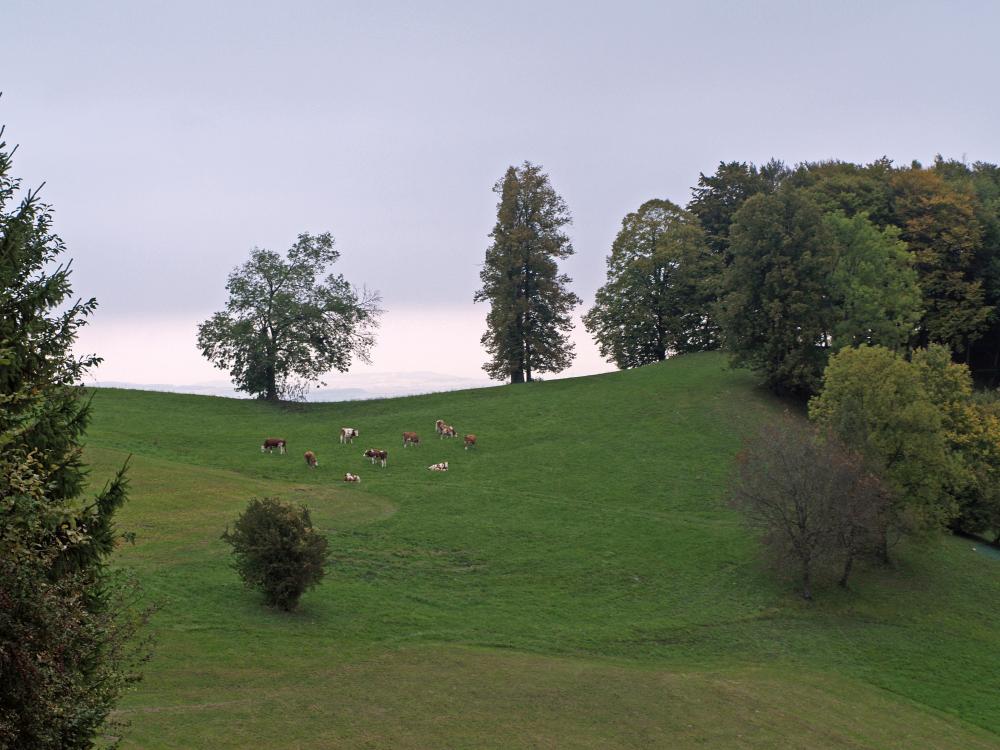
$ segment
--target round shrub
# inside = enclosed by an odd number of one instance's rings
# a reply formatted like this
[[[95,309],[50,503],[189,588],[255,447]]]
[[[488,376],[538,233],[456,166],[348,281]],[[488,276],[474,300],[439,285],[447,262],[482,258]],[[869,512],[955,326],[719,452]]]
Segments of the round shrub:
[[[288,611],[295,609],[302,594],[320,582],[324,576],[328,550],[328,540],[313,527],[308,510],[305,506],[282,502],[276,498],[252,498],[245,510],[237,519],[231,532],[227,529],[221,538],[232,546],[235,568],[248,587],[260,589],[263,593],[267,604]]]

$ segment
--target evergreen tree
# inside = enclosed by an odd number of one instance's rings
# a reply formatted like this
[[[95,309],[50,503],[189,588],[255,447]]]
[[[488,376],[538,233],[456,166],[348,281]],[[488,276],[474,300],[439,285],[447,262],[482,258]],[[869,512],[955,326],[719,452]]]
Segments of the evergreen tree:
[[[568,335],[572,327],[570,312],[581,300],[567,288],[572,279],[558,271],[558,261],[573,255],[573,248],[563,228],[572,221],[566,204],[554,190],[541,167],[526,162],[519,167],[509,167],[505,175],[493,188],[500,198],[497,207],[497,221],[491,234],[493,241],[486,254],[484,267],[480,275],[483,286],[474,296],[475,302],[488,301],[491,307],[487,317],[487,331],[480,340],[491,357],[483,368],[492,378],[517,383],[532,380],[536,373],[558,372],[569,366],[575,355]]]
[[[0,141],[0,748],[89,748],[124,687],[133,679],[137,651],[129,644],[142,619],[129,606],[130,587],[107,568],[107,559],[120,536],[113,523],[114,513],[126,499],[124,468],[93,500],[81,498],[85,478],[80,442],[89,418],[89,402],[82,400],[78,384],[86,370],[100,360],[93,356],[75,357],[70,351],[78,330],[96,307],[94,299],[72,301],[69,264],[59,264],[65,246],[52,229],[52,213],[35,192],[23,190],[11,173],[11,152]]]
[[[669,354],[714,349],[717,345],[717,331],[711,316],[712,282],[721,266],[718,256],[711,254],[696,216],[665,200],[650,200],[625,217],[607,260],[607,283],[597,291],[594,306],[584,318],[584,323],[595,339],[602,355],[622,369],[664,360]]]

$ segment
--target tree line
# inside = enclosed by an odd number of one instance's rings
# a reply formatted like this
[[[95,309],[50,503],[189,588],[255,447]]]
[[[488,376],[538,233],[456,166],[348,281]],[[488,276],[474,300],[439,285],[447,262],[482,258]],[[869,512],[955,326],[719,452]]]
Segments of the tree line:
[[[674,354],[723,349],[735,365],[754,370],[773,392],[808,402],[812,426],[786,420],[766,427],[741,455],[733,497],[777,561],[801,564],[803,594],[810,596],[814,571],[835,562],[840,583],[846,586],[856,560],[868,558],[888,564],[894,543],[903,537],[924,538],[943,528],[1000,536],[1000,401],[994,388],[1000,379],[1000,168],[988,163],[967,164],[937,157],[932,165],[894,166],[887,158],[863,165],[834,161],[789,166],[774,160],[760,166],[742,162],[721,163],[713,175],[701,174],[685,209],[663,198],[648,200],[624,218],[607,259],[607,277],[583,321],[604,357],[623,369],[659,362]],[[573,253],[564,229],[571,217],[540,167],[526,162],[497,182],[497,219],[476,300],[491,303],[483,343],[491,357],[484,368],[495,378],[524,383],[540,372],[558,372],[572,361],[569,312],[579,301],[556,263]]]

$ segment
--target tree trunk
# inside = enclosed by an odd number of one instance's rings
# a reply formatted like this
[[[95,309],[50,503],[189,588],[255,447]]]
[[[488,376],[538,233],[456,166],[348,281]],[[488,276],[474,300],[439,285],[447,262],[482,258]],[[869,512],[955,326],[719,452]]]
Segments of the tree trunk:
[[[887,567],[891,562],[889,554],[889,550],[888,529],[884,528],[880,530],[880,536],[877,553],[878,560]]]
[[[852,570],[854,555],[849,553],[846,559],[839,584],[842,588],[847,588],[849,576]]]
[[[511,372],[511,382],[512,384],[524,382],[524,373],[521,369],[517,369]]]
[[[803,561],[802,580],[802,597],[806,600],[812,601],[811,586],[811,574],[810,563],[806,561]]]
[[[278,401],[278,393],[276,387],[276,380],[275,371],[273,366],[268,366],[266,369],[267,384],[266,385],[266,399],[269,401]]]

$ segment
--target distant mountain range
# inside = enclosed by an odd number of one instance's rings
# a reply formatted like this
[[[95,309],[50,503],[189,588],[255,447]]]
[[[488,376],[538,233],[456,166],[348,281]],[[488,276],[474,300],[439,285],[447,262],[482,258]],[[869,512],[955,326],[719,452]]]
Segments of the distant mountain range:
[[[336,382],[337,387],[314,388],[308,392],[307,400],[313,402],[344,401],[403,396],[490,386],[496,384],[485,378],[473,378],[418,371],[414,372],[375,373],[352,373],[330,376],[330,380]],[[247,398],[246,394],[237,392],[229,382],[223,380],[186,384],[142,383],[96,380],[86,384],[97,387],[121,388],[240,398]]]

